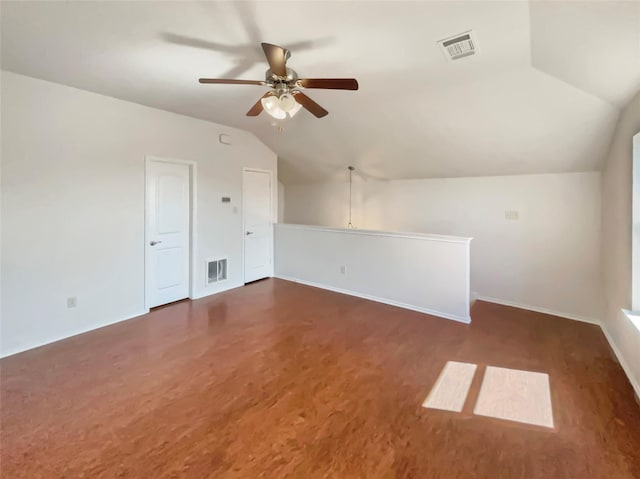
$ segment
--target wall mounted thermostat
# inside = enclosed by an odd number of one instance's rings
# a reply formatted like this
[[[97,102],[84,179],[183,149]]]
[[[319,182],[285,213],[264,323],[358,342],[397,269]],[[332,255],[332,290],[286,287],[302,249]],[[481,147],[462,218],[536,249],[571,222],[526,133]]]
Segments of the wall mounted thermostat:
[[[223,204],[224,203],[229,203],[231,202],[231,198],[229,197],[223,197],[221,199]]]

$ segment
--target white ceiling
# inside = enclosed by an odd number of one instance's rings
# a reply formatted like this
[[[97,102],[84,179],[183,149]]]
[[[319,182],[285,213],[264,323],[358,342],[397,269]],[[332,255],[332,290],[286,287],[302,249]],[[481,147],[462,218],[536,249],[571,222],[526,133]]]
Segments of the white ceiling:
[[[408,2],[94,2],[2,2],[2,68],[127,100],[252,131],[280,156],[280,178],[286,183],[344,178],[348,164],[353,164],[364,177],[407,178],[516,174],[594,170],[601,167],[620,111],[640,86],[640,2],[486,2],[482,1]],[[356,77],[361,85],[358,92],[309,90],[308,94],[331,112],[325,119],[315,119],[306,110],[284,123],[281,133],[266,114],[250,119],[244,114],[266,89],[253,86],[199,85],[198,76],[262,79],[267,68],[259,44],[262,40],[292,49],[289,65],[304,77]],[[481,53],[455,62],[446,61],[435,41],[470,29],[476,32]]]

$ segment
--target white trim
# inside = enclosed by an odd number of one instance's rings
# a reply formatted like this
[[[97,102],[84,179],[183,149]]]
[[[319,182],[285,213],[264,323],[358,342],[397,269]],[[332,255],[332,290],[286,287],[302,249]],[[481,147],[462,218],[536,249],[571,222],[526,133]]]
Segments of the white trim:
[[[27,351],[41,347],[50,345],[57,342],[72,338],[76,336],[111,326],[116,324],[143,316],[150,313],[150,309],[147,308],[141,312],[112,321],[106,322],[97,326],[79,330],[62,336],[55,336],[51,339],[43,341],[24,347],[20,347],[16,349],[11,349],[8,353],[4,350],[0,351],[0,358],[4,358]],[[212,292],[205,292],[188,299],[195,300],[245,286],[242,284],[233,284]]]
[[[239,288],[244,286],[244,284],[233,284],[231,285],[227,285],[222,288],[218,289],[214,291],[205,291],[190,299],[195,300],[211,296],[234,289]]]
[[[110,321],[97,326],[79,330],[70,334],[66,334],[62,336],[54,336],[53,339],[48,339],[44,341],[40,341],[31,345],[25,347],[21,347],[11,350],[8,354],[4,350],[0,352],[0,358],[4,358],[30,350],[45,346],[77,336],[83,334],[110,326],[122,322],[142,316],[149,313],[148,308],[142,312],[119,319],[114,321]]]
[[[635,311],[640,311],[640,132],[633,137],[632,170],[632,222],[631,226],[632,234],[631,242],[632,248],[631,260],[632,260],[631,309]]]
[[[471,316],[465,317],[437,311],[425,308],[415,306],[405,303],[356,292],[322,284],[283,275],[275,275],[276,278],[301,284],[361,298],[393,306],[418,312],[467,324],[471,324]]]
[[[373,230],[351,229],[337,228],[307,225],[279,223],[276,226],[280,228],[317,231],[334,232],[348,234],[375,236],[396,237],[414,239],[458,243],[469,244],[473,238],[430,234],[403,232],[394,232]]]
[[[596,325],[600,327],[611,348],[632,386],[635,391],[637,397],[640,398],[640,384],[632,374],[631,369],[628,365],[624,357],[609,334],[604,324],[596,319],[582,316],[559,312],[543,308],[535,307],[514,302],[493,298],[478,295],[474,293],[474,299],[506,306],[533,311]],[[631,312],[623,310],[628,316]]]
[[[472,304],[471,281],[471,273],[470,242],[466,249],[466,267],[467,271],[466,278],[465,290],[466,306],[466,310],[470,316]]]
[[[474,298],[473,299],[517,308],[536,312],[560,317],[597,325],[601,325],[601,322],[597,319],[569,313],[561,312],[545,308],[533,306],[511,301],[474,294]]]
[[[242,283],[246,285],[245,276],[245,250],[246,230],[245,221],[246,217],[245,210],[245,172],[252,172],[265,173],[269,174],[270,187],[269,204],[271,227],[271,233],[270,237],[271,241],[270,252],[271,252],[270,265],[270,273],[268,277],[274,277],[275,267],[275,252],[274,229],[274,225],[276,224],[277,212],[277,200],[276,203],[276,213],[274,216],[274,191],[277,197],[277,185],[274,190],[274,184],[273,171],[271,170],[249,167],[242,167],[242,174],[241,210],[242,216],[242,256],[241,260],[242,274]]]
[[[186,160],[145,155],[144,196],[144,275],[143,279],[145,308],[149,311],[149,295],[147,281],[147,270],[148,250],[147,245],[150,240],[147,229],[148,212],[147,209],[147,178],[149,166],[152,162],[161,162],[185,165],[189,166],[190,174],[190,240],[189,244],[190,250],[189,299],[194,299],[196,287],[197,265],[196,266],[197,251],[197,162],[192,160]]]
[[[640,384],[633,375],[631,369],[627,363],[623,355],[619,350],[616,345],[613,339],[609,334],[605,326],[601,324],[601,328],[606,339],[618,360],[619,364],[620,364],[636,394],[636,397],[640,399]]]
[[[622,312],[632,324],[634,327],[640,331],[640,312],[623,309],[622,308]]]

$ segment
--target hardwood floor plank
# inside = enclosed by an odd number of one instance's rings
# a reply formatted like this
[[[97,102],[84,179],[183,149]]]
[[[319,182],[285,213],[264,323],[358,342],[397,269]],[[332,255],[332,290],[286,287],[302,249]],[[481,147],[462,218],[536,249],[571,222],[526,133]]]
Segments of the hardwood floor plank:
[[[257,478],[262,477],[353,478],[636,478],[640,476],[640,409],[634,400],[632,389],[597,326],[483,302],[475,303],[470,326],[349,296],[273,279],[198,300],[178,303],[154,310],[149,314],[1,360],[1,470],[3,478],[121,477],[128,478]],[[427,409],[420,407],[448,360],[490,366],[549,373],[555,426],[553,430],[473,415],[473,404],[466,404],[464,413]],[[474,380],[473,397],[480,385]]]

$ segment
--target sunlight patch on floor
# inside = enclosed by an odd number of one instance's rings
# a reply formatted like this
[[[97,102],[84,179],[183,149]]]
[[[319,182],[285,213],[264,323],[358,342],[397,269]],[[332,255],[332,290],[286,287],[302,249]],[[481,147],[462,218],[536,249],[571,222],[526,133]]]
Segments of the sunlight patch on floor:
[[[488,417],[537,426],[553,428],[554,425],[548,374],[544,373],[511,369],[491,366],[486,366],[473,411],[475,415]],[[437,380],[426,399],[422,402],[422,407],[457,412],[462,412],[478,367],[476,364],[452,361],[448,361],[442,370]],[[474,392],[479,390],[474,386]]]
[[[551,428],[554,427],[548,374],[489,366],[487,366],[476,405],[473,414]]]
[[[465,401],[477,368],[475,364],[456,362],[452,360],[446,363],[429,395],[422,404],[423,407],[459,412],[463,409]]]

